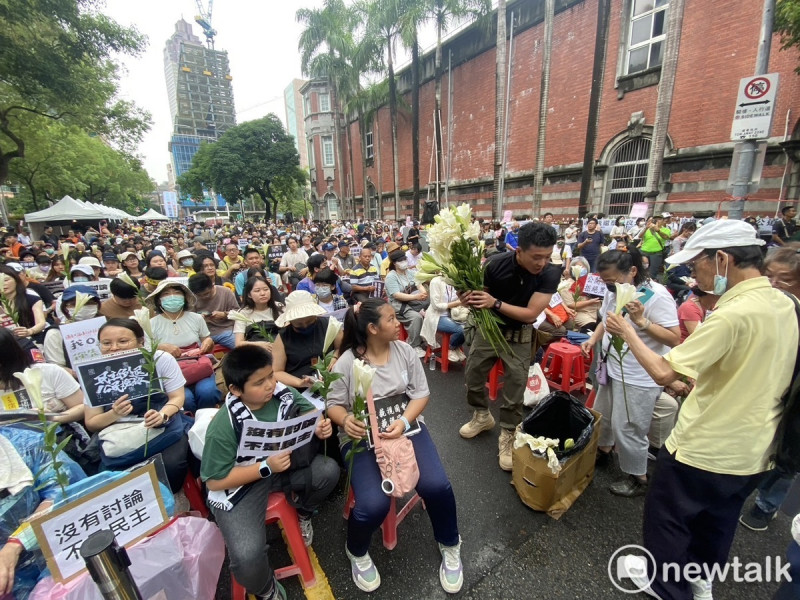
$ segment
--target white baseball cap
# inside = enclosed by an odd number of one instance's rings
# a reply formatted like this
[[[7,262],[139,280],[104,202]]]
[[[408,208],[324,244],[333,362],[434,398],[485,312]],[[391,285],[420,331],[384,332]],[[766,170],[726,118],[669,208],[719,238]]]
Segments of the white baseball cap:
[[[666,262],[670,264],[679,264],[688,262],[707,249],[721,249],[733,247],[756,246],[762,246],[766,243],[757,236],[756,230],[748,223],[738,220],[727,219],[715,221],[704,226],[691,235],[681,251],[667,258]]]

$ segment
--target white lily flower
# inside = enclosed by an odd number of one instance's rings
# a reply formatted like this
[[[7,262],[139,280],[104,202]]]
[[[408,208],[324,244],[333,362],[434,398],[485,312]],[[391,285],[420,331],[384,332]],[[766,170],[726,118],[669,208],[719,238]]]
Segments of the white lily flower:
[[[22,372],[15,372],[14,376],[21,381],[27,392],[34,406],[39,410],[44,410],[44,405],[42,395],[42,373],[39,369],[28,367]]]
[[[150,311],[148,307],[143,307],[134,311],[134,315],[132,318],[137,321],[142,328],[146,336],[152,340],[154,337],[150,320]]]
[[[8,276],[4,273],[0,273],[0,294],[4,294],[5,285],[8,278]]]
[[[562,280],[559,284],[557,288],[557,292],[560,294],[567,290],[571,287],[572,283],[570,280]]]
[[[66,261],[68,260],[68,256],[70,251],[70,246],[66,243],[62,243],[60,248],[61,250],[62,255]]]
[[[578,264],[571,266],[571,273],[573,277],[573,278],[576,282],[581,276],[582,266]]]
[[[75,321],[75,315],[91,300],[91,296],[89,294],[81,292],[76,292],[75,305],[71,312],[72,316],[70,320]]]
[[[117,275],[117,278],[122,280],[122,281],[138,290],[138,287],[128,273],[123,271]]]
[[[376,369],[360,359],[355,359],[353,363],[353,368],[354,388],[355,394],[365,398],[368,392],[371,388],[373,379]]]
[[[227,318],[234,321],[242,322],[248,324],[252,324],[253,320],[246,316],[239,310],[232,310],[228,312]]]
[[[339,320],[335,318],[329,318],[323,345],[323,354],[327,353],[339,332],[343,326]]]
[[[640,297],[644,296],[644,294],[637,291],[636,287],[634,285],[626,283],[621,284],[619,283],[615,283],[616,291],[616,300],[615,313],[620,314],[625,305],[636,300]]]

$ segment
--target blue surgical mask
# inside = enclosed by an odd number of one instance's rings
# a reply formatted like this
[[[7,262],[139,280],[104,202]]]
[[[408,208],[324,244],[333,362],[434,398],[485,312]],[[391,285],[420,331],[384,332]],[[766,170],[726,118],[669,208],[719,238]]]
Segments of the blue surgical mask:
[[[73,276],[73,282],[88,282],[89,280],[87,277],[83,276]]]
[[[580,277],[584,277],[588,275],[588,271],[586,268],[582,268],[580,271]]]
[[[185,303],[185,299],[181,296],[169,296],[162,299],[161,302],[162,309],[168,312],[178,312],[183,309]]]
[[[728,285],[727,270],[728,272],[728,264],[726,263],[725,275],[723,276],[719,274],[719,266],[717,262],[717,272],[714,278],[714,283],[713,294],[719,296],[723,295],[727,289]]]
[[[318,296],[324,298],[328,298],[332,295],[332,291],[330,285],[315,285],[315,291]]]

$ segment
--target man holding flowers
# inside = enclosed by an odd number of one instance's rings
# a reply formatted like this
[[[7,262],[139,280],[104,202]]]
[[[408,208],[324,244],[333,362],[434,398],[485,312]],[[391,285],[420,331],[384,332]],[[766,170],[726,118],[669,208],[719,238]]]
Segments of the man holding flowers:
[[[460,436],[468,439],[493,428],[496,422],[489,411],[489,403],[485,390],[485,383],[489,372],[499,357],[504,367],[504,382],[500,411],[499,464],[501,469],[510,471],[512,466],[511,449],[516,426],[521,422],[524,391],[530,362],[533,324],[548,305],[560,282],[560,268],[548,263],[557,239],[553,227],[533,221],[522,226],[518,233],[518,247],[512,252],[498,253],[486,260],[484,272],[484,291],[475,291],[459,294],[462,303],[473,309],[490,309],[499,320],[500,330],[506,342],[505,347],[497,347],[484,337],[482,328],[478,328],[471,346],[466,366],[467,401],[474,410],[472,419],[459,429]]]

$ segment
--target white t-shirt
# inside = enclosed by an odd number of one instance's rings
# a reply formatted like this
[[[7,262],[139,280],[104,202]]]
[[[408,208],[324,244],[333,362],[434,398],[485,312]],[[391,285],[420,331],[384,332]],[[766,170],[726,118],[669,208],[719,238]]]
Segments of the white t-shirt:
[[[551,255],[551,263],[555,265],[562,265],[568,260],[572,260],[572,252],[571,247],[565,244],[561,249],[557,245],[553,247],[553,251]]]
[[[569,226],[571,227],[567,227],[564,233],[565,237],[565,244],[577,244],[577,236],[580,229],[574,226]]]
[[[58,413],[66,411],[68,408],[61,400],[70,396],[80,389],[79,385],[75,379],[63,368],[55,364],[43,363],[37,363],[32,366],[42,372],[42,398],[47,412],[53,412]],[[0,388],[0,394],[4,394],[22,388],[22,383],[19,381],[19,385],[11,388]]]
[[[272,309],[268,308],[265,310],[255,310],[246,307],[237,311],[255,323],[258,323],[263,321],[274,322],[275,317],[273,316]],[[249,324],[239,320],[234,320],[233,333],[235,334],[239,333],[244,334]]]
[[[679,326],[677,307],[673,298],[667,289],[662,285],[651,280],[643,285],[653,291],[654,295],[644,303],[644,317],[648,319],[654,324],[667,328]],[[644,387],[658,387],[657,385],[635,358],[632,352],[628,352],[623,359],[624,377],[626,384]],[[645,331],[637,331],[639,336],[648,348],[662,356],[672,348],[657,341]],[[607,363],[609,376],[622,382],[622,376],[615,349],[612,347],[609,352]],[[613,311],[616,305],[616,293],[608,291],[600,308],[600,314],[604,324],[609,311]],[[609,349],[611,342],[611,335],[606,331],[602,343],[603,355]],[[627,348],[627,343],[623,348],[623,354]]]

